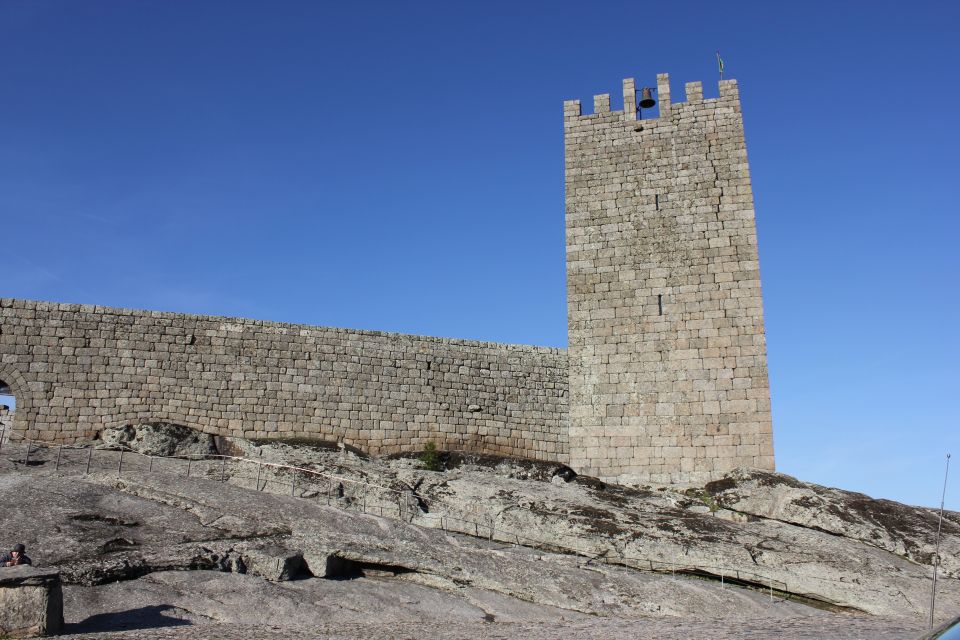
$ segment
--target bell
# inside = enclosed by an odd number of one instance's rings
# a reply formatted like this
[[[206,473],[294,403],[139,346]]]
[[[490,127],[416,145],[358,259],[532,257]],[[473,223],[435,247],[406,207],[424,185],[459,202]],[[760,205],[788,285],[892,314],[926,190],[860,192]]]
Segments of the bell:
[[[644,87],[641,91],[641,98],[638,106],[641,108],[649,108],[653,107],[656,103],[652,96],[652,89],[649,87]]]

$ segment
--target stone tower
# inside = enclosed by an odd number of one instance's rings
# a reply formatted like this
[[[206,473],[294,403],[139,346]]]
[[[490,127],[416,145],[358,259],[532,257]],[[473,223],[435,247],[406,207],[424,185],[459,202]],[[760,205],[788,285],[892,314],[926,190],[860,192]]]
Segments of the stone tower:
[[[574,470],[602,478],[661,483],[699,483],[738,466],[774,469],[769,391],[753,199],[736,80],[720,80],[719,98],[704,100],[700,82],[686,84],[686,102],[671,102],[668,75],[657,77],[658,118],[637,120],[635,80],[623,80],[624,111],[611,111],[609,94],[594,96],[594,114],[582,115],[579,100],[564,103],[570,396],[570,460]]]

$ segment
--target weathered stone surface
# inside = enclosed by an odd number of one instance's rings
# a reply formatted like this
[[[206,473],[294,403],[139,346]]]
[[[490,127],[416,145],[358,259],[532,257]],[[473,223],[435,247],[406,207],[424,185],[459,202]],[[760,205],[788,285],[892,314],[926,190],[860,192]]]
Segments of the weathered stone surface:
[[[304,579],[291,582],[275,583],[244,575],[205,571],[155,573],[135,580],[92,587],[71,587],[66,590],[66,614],[76,625],[75,630],[93,631],[138,626],[178,626],[184,624],[205,625],[216,624],[279,625],[290,631],[333,622],[352,623],[368,620],[393,623],[433,622],[454,625],[473,622],[490,622],[586,620],[589,616],[570,611],[530,603],[493,593],[467,587],[448,591],[418,584],[409,580],[383,577],[360,577],[338,580]]]
[[[747,618],[734,616],[729,618],[693,617],[682,619],[656,619],[628,620],[595,617],[584,621],[558,621],[491,624],[486,622],[458,622],[454,624],[443,621],[403,622],[335,622],[309,626],[293,627],[276,624],[219,624],[200,627],[171,626],[160,629],[139,629],[135,631],[81,634],[73,637],[77,640],[196,640],[199,630],[205,640],[421,640],[425,638],[440,640],[603,640],[689,640],[695,638],[722,638],[726,640],[843,640],[859,639],[880,640],[918,640],[923,625],[903,619],[885,619],[847,615],[828,618]]]
[[[922,615],[928,605],[930,557],[904,551],[909,545],[879,547],[870,533],[851,527],[830,529],[776,516],[760,518],[725,507],[717,496],[752,501],[757,507],[805,485],[785,475],[738,471],[704,489],[683,490],[631,488],[604,484],[583,476],[555,483],[564,466],[505,460],[459,457],[457,467],[441,474],[422,471],[412,460],[367,461],[346,452],[327,452],[277,444],[259,445],[234,443],[244,454],[260,460],[306,466],[342,479],[369,483],[408,495],[417,507],[408,513],[417,524],[546,549],[563,549],[621,564],[664,571],[696,571],[727,580],[738,579],[839,606],[853,608],[879,615]],[[920,545],[931,539],[937,527],[928,510],[897,505],[897,517],[886,522],[888,538],[903,539],[908,522]],[[850,508],[849,518],[854,521],[866,514],[887,512],[894,504],[834,490],[834,510]],[[946,579],[941,582],[943,603],[960,608],[960,580]],[[391,494],[366,489],[367,509],[385,508],[389,514]],[[344,495],[336,500],[345,508],[358,508],[357,487],[342,481]],[[946,527],[942,543],[944,549],[953,549],[960,539],[954,528]],[[875,533],[883,532],[883,519],[874,518]],[[242,473],[231,481],[252,486]],[[305,491],[312,481],[305,476],[298,482]],[[284,491],[284,486],[269,485],[269,490]],[[949,512],[948,519],[954,523],[959,516]],[[319,481],[320,492],[328,491]]]
[[[451,594],[468,588],[545,607],[598,616],[689,615],[704,611],[751,616],[782,615],[782,606],[771,609],[770,597],[779,602],[784,594],[874,614],[919,617],[927,612],[930,568],[859,539],[720,507],[715,496],[731,492],[743,481],[742,497],[747,497],[756,476],[738,473],[709,489],[676,490],[620,487],[564,472],[562,465],[440,453],[447,472],[425,472],[417,459],[371,460],[345,449],[225,441],[220,444],[257,462],[194,462],[188,478],[185,460],[165,460],[150,467],[146,457],[128,453],[120,479],[114,466],[78,478],[45,475],[57,450],[36,450],[31,458],[40,464],[27,468],[0,460],[0,500],[18,504],[0,524],[0,537],[24,539],[36,559],[60,567],[68,584],[95,586],[171,570],[204,570],[256,574],[285,585],[323,577],[339,580],[362,577],[417,584]],[[960,580],[945,576],[940,583],[940,611],[960,609]],[[771,473],[766,484],[779,483],[783,492],[802,483]],[[731,583],[754,585],[761,592],[728,588]],[[313,471],[293,473],[289,462]],[[794,603],[799,612],[823,614]],[[61,464],[61,474],[79,466]],[[690,573],[711,579],[690,580]]]
[[[0,495],[4,501],[14,506],[6,510],[0,527],[1,539],[23,539],[36,565],[58,567],[66,584],[101,584],[157,571],[183,569],[210,569],[233,570],[239,557],[231,543],[233,538],[269,541],[289,530],[265,524],[261,526],[218,512],[207,519],[204,514],[187,518],[179,508],[133,498],[111,488],[68,479],[36,477],[18,473],[2,473],[0,477]]]
[[[292,580],[300,574],[304,567],[304,560],[301,551],[292,551],[275,544],[259,548],[247,548],[242,555],[242,562],[247,572],[275,582]]]
[[[104,429],[99,436],[102,446],[110,447],[121,446],[143,454],[157,456],[172,456],[216,454],[214,436],[178,425],[161,424],[149,424],[129,425]]]
[[[753,611],[761,615],[766,611],[765,594],[721,589],[718,585],[692,580],[672,580],[619,567],[605,565],[581,567],[582,559],[540,552],[419,528],[402,522],[349,512],[286,496],[268,496],[212,483],[145,476],[142,480],[125,480],[114,485],[124,493],[154,502],[178,506],[215,523],[226,524],[224,515],[214,516],[228,504],[230,516],[248,522],[243,531],[269,524],[290,529],[282,544],[287,548],[301,550],[308,572],[333,577],[371,571],[378,575],[395,575],[447,590],[468,586],[537,604],[595,615],[677,615],[693,606]],[[234,541],[234,549],[243,547]]]
[[[63,629],[63,598],[59,573],[56,569],[39,568],[28,566],[17,566],[13,567],[0,567],[0,636],[18,637],[28,637],[57,634]]]
[[[909,559],[918,564],[931,566],[934,557],[939,514],[936,510],[912,507],[888,500],[877,500],[863,494],[801,482],[786,475],[753,470],[737,470],[721,480],[707,484],[704,488],[720,506],[741,514],[788,523],[859,541]],[[960,577],[960,513],[945,511],[940,544],[940,569],[947,576]]]
[[[558,609],[578,614],[632,617],[647,615],[687,615],[704,610],[752,615],[823,614],[800,604],[786,603],[771,609],[768,593],[726,588],[707,581],[677,578],[588,562],[584,559],[417,527],[404,522],[356,513],[308,500],[250,490],[212,481],[144,471],[134,478],[102,473],[87,476],[85,480],[6,471],[0,474],[0,501],[16,496],[22,505],[0,523],[0,540],[30,531],[25,540],[36,560],[59,566],[68,584],[89,588],[172,570],[246,571],[251,556],[282,557],[288,552],[302,555],[304,566],[294,580],[275,583],[294,586],[320,575],[338,579],[359,577],[394,580],[400,593],[410,584],[454,594],[471,593],[469,602],[501,602],[500,609],[521,611],[504,603],[520,600],[542,611]],[[251,575],[246,579],[263,583],[259,577]]]
[[[699,503],[643,492],[600,490],[573,483],[561,487],[551,484],[534,488],[528,483],[505,479],[494,482],[479,482],[474,477],[424,479],[417,491],[431,507],[431,514],[418,515],[414,521],[436,526],[438,515],[467,515],[475,523],[490,522],[493,539],[519,539],[524,544],[546,548],[564,548],[630,566],[645,568],[652,562],[655,569],[697,570],[761,585],[767,584],[790,593],[880,615],[922,615],[928,605],[930,570],[909,559],[852,539],[773,520],[738,523],[716,518]],[[960,607],[960,582],[943,580],[941,596],[946,607]],[[454,516],[443,525],[449,528],[470,531],[472,525],[459,522]]]

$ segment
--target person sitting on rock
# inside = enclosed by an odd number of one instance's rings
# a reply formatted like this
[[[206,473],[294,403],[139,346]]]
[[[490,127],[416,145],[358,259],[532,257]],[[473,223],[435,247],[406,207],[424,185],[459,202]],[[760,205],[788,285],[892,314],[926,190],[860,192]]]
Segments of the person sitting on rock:
[[[25,553],[25,547],[22,543],[17,543],[10,552],[0,555],[0,566],[5,567],[21,565],[32,565],[32,560]]]

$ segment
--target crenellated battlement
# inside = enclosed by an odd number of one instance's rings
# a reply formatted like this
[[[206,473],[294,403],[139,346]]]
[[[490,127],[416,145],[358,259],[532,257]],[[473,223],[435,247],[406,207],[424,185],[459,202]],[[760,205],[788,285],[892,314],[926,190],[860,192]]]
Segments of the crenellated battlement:
[[[739,92],[736,80],[729,79],[718,81],[719,97],[704,99],[702,81],[687,82],[684,87],[686,101],[672,102],[669,73],[657,74],[656,81],[655,94],[658,104],[658,114],[656,118],[643,118],[653,120],[668,117],[684,106],[705,103],[728,103],[735,102],[739,107]],[[612,111],[610,93],[593,96],[593,113],[583,114],[580,99],[564,101],[564,119],[573,121],[606,119],[637,120],[637,102],[638,86],[634,78],[625,78],[622,83],[622,90],[624,109]],[[632,109],[626,105],[633,105]]]

